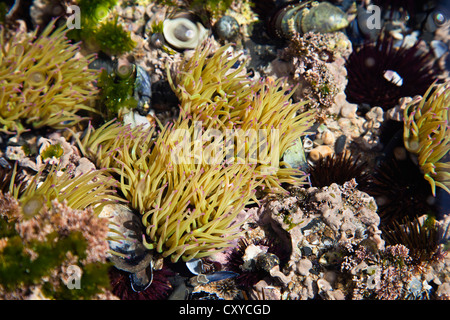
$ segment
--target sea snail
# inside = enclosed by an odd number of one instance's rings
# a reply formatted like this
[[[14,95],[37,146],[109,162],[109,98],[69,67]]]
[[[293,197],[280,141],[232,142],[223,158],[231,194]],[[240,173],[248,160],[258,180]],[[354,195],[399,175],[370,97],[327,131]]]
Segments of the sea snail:
[[[110,250],[110,254],[109,259],[117,269],[130,273],[130,283],[133,290],[137,292],[143,291],[151,285],[153,277],[153,253],[145,248],[140,240],[144,229],[138,216],[131,211],[128,207],[120,204],[106,205],[100,214],[100,217],[109,219],[109,224],[108,243]]]
[[[317,32],[324,33],[337,31],[346,28],[349,24],[346,13],[339,8],[327,2],[303,2],[298,4],[291,4],[282,8],[271,18],[269,23],[271,27],[278,36],[282,38],[287,38],[291,37],[294,31],[303,34],[309,32]]]

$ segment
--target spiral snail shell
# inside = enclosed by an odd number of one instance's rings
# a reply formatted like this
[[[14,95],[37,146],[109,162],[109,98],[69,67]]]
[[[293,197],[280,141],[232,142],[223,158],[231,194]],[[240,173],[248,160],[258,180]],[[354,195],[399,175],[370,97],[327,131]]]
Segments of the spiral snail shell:
[[[221,39],[227,40],[231,40],[235,38],[239,34],[240,26],[237,20],[230,16],[226,15],[224,16],[223,16],[215,23],[214,28],[216,35]]]
[[[346,13],[337,7],[328,2],[302,2],[298,4],[290,4],[280,9],[270,20],[269,24],[276,35],[282,38],[290,38],[295,31],[301,34],[309,32],[316,32],[325,33],[337,31],[346,28],[349,24]]]

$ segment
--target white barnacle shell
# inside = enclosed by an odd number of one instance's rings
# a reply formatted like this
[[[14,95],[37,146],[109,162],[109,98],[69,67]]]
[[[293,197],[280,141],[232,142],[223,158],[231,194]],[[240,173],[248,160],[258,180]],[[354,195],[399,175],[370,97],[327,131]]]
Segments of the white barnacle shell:
[[[403,84],[403,80],[401,76],[395,71],[391,70],[385,70],[383,74],[383,77],[390,82],[396,85],[397,86],[402,86]]]
[[[179,17],[174,19],[165,19],[163,26],[163,34],[165,39],[169,45],[177,49],[193,49],[197,47],[208,35],[208,31],[201,23],[197,22],[196,23],[184,17]]]

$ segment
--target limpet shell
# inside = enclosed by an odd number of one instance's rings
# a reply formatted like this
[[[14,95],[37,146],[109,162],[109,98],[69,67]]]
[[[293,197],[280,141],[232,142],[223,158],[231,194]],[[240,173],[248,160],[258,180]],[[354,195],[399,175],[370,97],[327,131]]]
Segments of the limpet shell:
[[[197,47],[208,36],[208,32],[202,24],[198,22],[194,22],[187,18],[183,17],[179,17],[174,19],[168,19],[164,20],[163,29],[163,34],[166,41],[169,45],[177,49],[193,49]]]

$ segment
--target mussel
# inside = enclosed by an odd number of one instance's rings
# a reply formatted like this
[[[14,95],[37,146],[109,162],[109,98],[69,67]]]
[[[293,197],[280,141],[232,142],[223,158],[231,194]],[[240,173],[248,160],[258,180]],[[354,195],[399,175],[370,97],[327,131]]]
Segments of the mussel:
[[[193,259],[186,262],[186,266],[189,270],[189,271],[195,275],[195,277],[192,277],[189,282],[193,286],[214,282],[236,277],[238,274],[234,272],[230,271],[220,270],[208,270],[205,265],[203,259]]]
[[[108,234],[108,242],[111,252],[109,259],[117,269],[130,273],[130,283],[133,290],[137,292],[143,291],[151,285],[153,276],[153,256],[152,251],[146,249],[141,240],[143,235],[144,228],[137,214],[133,213],[128,207],[120,204],[114,204],[105,206],[99,216],[109,219],[109,226],[110,230]]]

